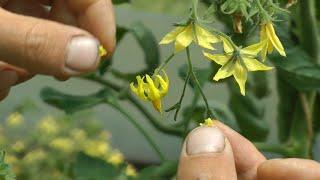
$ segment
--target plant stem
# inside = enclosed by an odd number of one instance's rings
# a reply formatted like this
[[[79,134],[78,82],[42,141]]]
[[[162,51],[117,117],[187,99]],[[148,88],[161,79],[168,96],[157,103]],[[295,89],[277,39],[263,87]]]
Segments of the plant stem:
[[[156,73],[160,71],[164,68],[165,68],[166,65],[171,61],[175,54],[173,53],[159,66],[160,67],[155,70],[158,71],[154,74],[158,74]]]
[[[178,114],[181,108],[182,101],[185,95],[186,88],[190,78],[191,73],[190,70],[189,70],[187,75],[185,81],[183,88],[183,90],[180,98],[177,104],[178,104],[178,106],[175,112],[174,119],[176,121]]]
[[[320,39],[318,33],[315,4],[315,0],[301,0],[300,2],[299,0],[300,6],[300,13],[302,18],[301,23],[301,34],[302,46],[307,53],[308,53],[315,63],[320,63],[320,55],[319,51],[320,47],[319,41]]]
[[[150,121],[155,128],[164,133],[174,135],[180,137],[181,137],[183,133],[183,129],[165,125],[162,123],[155,117],[139,102],[130,94],[129,93],[125,96],[127,100],[128,100],[134,105],[135,105],[138,110]],[[96,75],[92,74],[88,76],[80,77],[100,84],[110,87],[116,91],[120,91],[122,89],[121,86],[115,84],[107,80],[101,78]]]
[[[309,140],[312,140],[313,138],[314,133],[313,131],[312,116],[313,116],[312,113],[311,107],[309,105],[308,100],[305,94],[303,93],[299,93],[300,99],[302,104],[303,110],[304,111],[307,125],[308,137]]]
[[[142,134],[151,146],[158,155],[161,160],[164,161],[166,160],[165,156],[164,156],[160,150],[160,149],[157,145],[149,135],[129,113],[124,110],[121,106],[116,103],[110,105],[112,105],[112,106],[125,116],[126,116],[128,120],[132,123],[135,128],[142,133]]]
[[[191,60],[189,47],[187,47],[186,50],[187,55],[188,63],[191,73],[191,78],[192,76],[193,81],[196,85],[205,103],[206,107],[207,111],[206,109],[207,117],[211,118],[215,118],[212,111],[211,110],[209,106],[208,100],[207,99],[197,78],[194,72],[193,67]]]

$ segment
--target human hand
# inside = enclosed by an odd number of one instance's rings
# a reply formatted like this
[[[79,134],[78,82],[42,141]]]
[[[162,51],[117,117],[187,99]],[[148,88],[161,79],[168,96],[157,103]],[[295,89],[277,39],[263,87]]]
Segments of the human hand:
[[[96,68],[99,62],[98,49],[100,41],[110,55],[113,51],[115,46],[115,23],[113,9],[111,0],[30,0],[26,1],[16,0],[0,0],[0,100],[6,97],[10,90],[11,86],[27,80],[37,74],[41,74],[50,75],[62,80],[74,75],[92,71]],[[43,6],[51,6],[51,10]]]
[[[289,158],[291,159],[279,159],[267,160],[255,147],[251,142],[236,132],[220,122],[215,121],[215,127],[199,127],[192,131],[187,137],[182,149],[177,176],[179,180],[234,180],[236,179],[245,180],[320,180],[320,164],[312,160]]]

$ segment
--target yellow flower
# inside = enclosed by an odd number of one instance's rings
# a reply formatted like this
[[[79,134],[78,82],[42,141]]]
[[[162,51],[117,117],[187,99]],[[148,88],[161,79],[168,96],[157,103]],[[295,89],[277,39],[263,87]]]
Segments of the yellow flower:
[[[268,22],[268,23],[261,25],[260,36],[260,41],[266,41],[266,45],[265,46],[262,50],[262,59],[265,60],[266,58],[267,53],[269,53],[269,54],[273,52],[273,47],[279,52],[281,56],[286,56],[286,54],[283,46],[281,42],[277,36],[273,27],[272,22]]]
[[[15,113],[10,114],[6,121],[6,124],[10,127],[15,127],[19,126],[24,122],[24,118],[21,113],[17,112],[13,112]]]
[[[124,161],[124,157],[122,153],[118,151],[115,151],[111,153],[106,160],[107,162],[112,164],[116,166],[123,163]]]
[[[267,66],[262,63],[256,59],[257,55],[264,47],[266,42],[262,40],[262,42],[255,44],[249,46],[241,49],[239,48],[235,50],[230,44],[224,43],[224,49],[226,53],[222,54],[210,54],[204,52],[204,56],[222,66],[215,75],[213,79],[216,81],[226,78],[233,75],[240,88],[241,95],[245,95],[245,85],[247,78],[247,71],[263,71],[272,69],[272,67]],[[223,42],[227,42],[227,40],[223,38]]]
[[[214,48],[211,43],[216,43],[220,41],[219,38],[211,33],[200,26],[192,22],[185,26],[180,26],[176,28],[172,31],[167,34],[160,42],[160,44],[168,44],[174,41],[175,41],[175,53],[179,52],[186,48],[187,47],[194,41],[200,46],[207,49],[214,50]]]
[[[80,142],[84,141],[87,137],[87,135],[85,131],[81,129],[75,128],[76,129],[72,129],[70,132],[71,137],[76,141]]]
[[[23,157],[23,161],[29,164],[31,164],[39,162],[45,159],[47,155],[46,152],[41,149],[38,149],[31,151],[28,153]]]
[[[73,140],[69,138],[56,138],[52,140],[49,145],[51,148],[61,151],[65,153],[70,153],[74,151],[75,146]]]
[[[128,165],[127,166],[125,170],[125,172],[126,176],[131,177],[136,177],[137,175],[136,169],[131,165],[130,164]]]
[[[102,57],[107,55],[107,52],[105,48],[101,45],[99,47],[99,56]]]
[[[20,152],[22,152],[25,148],[25,146],[23,142],[22,141],[18,141],[12,145],[12,150],[19,153]]]
[[[59,130],[59,127],[55,119],[51,116],[47,116],[43,118],[42,118],[38,124],[37,126],[41,133],[46,133],[44,134],[52,135],[56,134]]]
[[[213,127],[214,125],[214,121],[211,120],[213,119],[208,118],[204,120],[204,123],[200,123],[200,126],[204,126]]]
[[[84,151],[87,155],[94,157],[103,157],[107,155],[109,151],[110,147],[108,143],[105,141],[93,140],[89,140],[85,142]]]
[[[151,101],[154,107],[158,112],[162,112],[161,98],[162,98],[167,94],[169,86],[169,81],[168,77],[165,72],[166,71],[162,71],[164,76],[164,77],[158,74],[153,75],[152,79],[149,75],[143,76],[145,77],[138,76],[136,77],[137,81],[137,86],[135,86],[133,82],[130,85],[131,90],[139,97],[144,100],[146,100]]]

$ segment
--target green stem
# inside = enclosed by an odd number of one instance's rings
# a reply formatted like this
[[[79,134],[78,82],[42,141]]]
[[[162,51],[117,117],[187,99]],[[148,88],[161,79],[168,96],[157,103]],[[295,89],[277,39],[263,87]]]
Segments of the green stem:
[[[112,106],[125,116],[127,117],[127,118],[137,130],[141,132],[141,133],[151,146],[158,155],[161,160],[164,161],[166,160],[165,156],[164,156],[160,150],[160,149],[157,145],[145,130],[137,122],[134,118],[119,105],[116,103],[110,105],[112,105]]]
[[[192,100],[190,106],[191,108],[192,109],[188,110],[187,114],[183,120],[175,124],[176,127],[179,127],[184,125],[184,131],[186,131],[186,129],[187,129],[191,119],[192,119],[193,111],[194,111],[198,101],[199,97],[200,94],[197,92],[195,92]]]
[[[208,100],[207,99],[197,78],[194,72],[193,67],[191,60],[189,47],[187,47],[186,50],[188,62],[189,67],[191,72],[191,76],[193,80],[193,81],[196,85],[205,103],[207,111],[207,117],[211,118],[215,118],[212,111],[211,110],[209,106]]]
[[[191,73],[190,70],[189,70],[187,75],[185,81],[183,88],[183,90],[180,98],[177,104],[178,104],[178,106],[175,112],[174,119],[176,121],[178,114],[181,108],[182,101],[185,95],[186,88],[190,78]]]
[[[175,54],[173,52],[162,64],[158,67],[156,71],[158,72],[162,70],[164,68],[165,68],[166,65],[171,61]],[[155,74],[157,74],[156,72]]]
[[[317,21],[316,17],[315,0],[302,0],[298,2],[300,3],[300,14],[302,18],[301,23],[301,34],[302,46],[306,52],[310,55],[315,63],[320,63],[320,55],[319,51],[320,47],[319,41],[320,39],[318,33]]]
[[[135,105],[138,110],[150,121],[155,128],[162,132],[180,137],[182,136],[183,132],[184,131],[180,128],[173,127],[171,126],[165,125],[162,123],[155,117],[138,101],[132,95],[128,93],[125,97],[127,99],[134,105]],[[122,89],[121,86],[115,84],[107,80],[101,78],[96,75],[92,74],[88,76],[80,77],[100,84],[110,87],[116,91],[120,91]]]

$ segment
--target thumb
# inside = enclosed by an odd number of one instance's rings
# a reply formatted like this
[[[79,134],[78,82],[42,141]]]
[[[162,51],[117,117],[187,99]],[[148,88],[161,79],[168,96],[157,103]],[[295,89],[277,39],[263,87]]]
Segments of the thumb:
[[[0,8],[0,30],[0,59],[8,63],[25,69],[31,73],[37,73],[58,76],[62,77],[65,76],[75,75],[94,70],[98,63],[99,59],[98,50],[99,42],[86,31],[73,27],[41,19],[13,14]]]
[[[178,169],[178,173],[177,178],[180,180],[195,180],[199,179],[226,180],[224,179],[232,180],[236,180],[237,178],[236,170],[234,160],[233,152],[230,144],[228,140],[222,132],[222,131],[215,127],[202,126],[197,128],[190,132],[185,141],[182,150]]]

